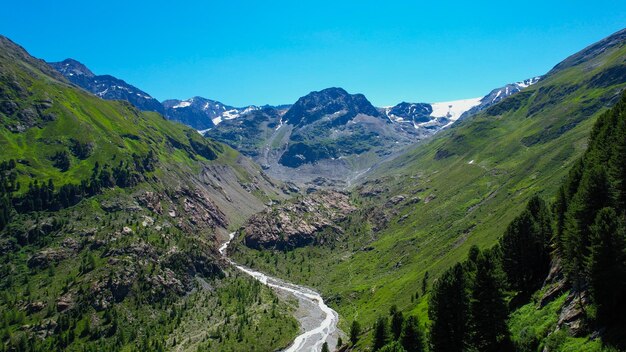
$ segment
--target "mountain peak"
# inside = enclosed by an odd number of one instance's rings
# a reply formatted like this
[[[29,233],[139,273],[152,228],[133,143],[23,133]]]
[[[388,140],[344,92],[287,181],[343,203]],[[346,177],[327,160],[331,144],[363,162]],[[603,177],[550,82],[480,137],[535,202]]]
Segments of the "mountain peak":
[[[377,117],[382,117],[381,113],[369,102],[363,94],[351,94],[342,88],[336,87],[332,87],[318,91],[314,91],[300,98],[286,113],[284,117],[285,123],[296,125],[301,125],[313,123],[327,116],[331,120],[333,125],[346,123],[357,115],[362,114]]]
[[[48,63],[53,67],[59,72],[65,76],[83,76],[91,78],[96,75],[84,65],[80,62],[71,58],[68,58],[60,62],[52,62]]]

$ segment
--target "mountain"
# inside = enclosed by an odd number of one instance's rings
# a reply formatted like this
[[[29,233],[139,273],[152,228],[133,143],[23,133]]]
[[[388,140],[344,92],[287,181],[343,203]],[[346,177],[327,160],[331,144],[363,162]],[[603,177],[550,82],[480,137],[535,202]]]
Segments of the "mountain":
[[[164,109],[160,102],[152,97],[147,93],[134,86],[129,84],[122,80],[109,75],[94,75],[84,64],[72,59],[66,59],[60,62],[54,62],[48,63],[71,82],[103,99],[110,100],[125,100],[141,110],[158,112],[164,115]]]
[[[537,76],[526,80],[509,84],[493,90],[481,99],[479,104],[469,109],[460,116],[460,119],[463,119],[482,111],[510,96],[517,93],[530,86],[537,83],[543,77]]]
[[[411,103],[403,102],[395,106],[383,109],[384,113],[394,122],[412,124],[415,129],[422,128],[430,129],[436,132],[451,125],[468,112],[480,105],[483,98],[475,98],[473,99],[467,99],[448,102],[430,103]]]
[[[359,114],[382,118],[380,112],[361,94],[350,94],[341,88],[328,88],[321,91],[312,92],[305,96],[300,98],[284,115],[284,123],[299,127],[312,124],[324,118],[326,123],[329,127],[344,125]]]
[[[247,217],[264,209],[266,205],[290,196],[287,187],[271,179],[249,160],[227,146],[199,135],[195,130],[167,120],[157,113],[141,111],[126,101],[107,101],[77,87],[46,63],[32,57],[22,48],[4,37],[0,36],[0,188],[0,331],[0,350],[22,351],[79,350],[167,350],[175,348],[210,350],[251,350],[261,346],[270,350],[281,349],[291,341],[299,329],[287,306],[278,300],[273,292],[250,278],[231,272],[217,248],[230,229],[239,226]],[[88,70],[80,66],[68,67],[66,74],[89,76]],[[248,322],[244,327],[239,322],[244,315]]]
[[[243,108],[237,108],[223,104],[219,102],[199,97],[195,97],[185,100],[167,100],[163,101],[163,106],[165,110],[165,115],[168,119],[181,122],[198,130],[205,130],[214,127],[223,121],[237,118],[242,115],[260,109],[255,106],[250,106]]]
[[[207,131],[205,135],[225,143],[253,158],[273,177],[314,186],[335,185],[340,186],[349,184],[353,178],[382,160],[389,157],[403,148],[432,134],[434,130],[399,122],[391,119],[379,109],[375,107],[361,94],[351,94],[340,88],[329,88],[312,92],[298,99],[294,104],[282,109],[268,106],[243,114],[235,119],[225,120],[217,127]]]
[[[586,150],[590,135],[605,133],[605,129],[592,129],[596,120],[619,101],[626,89],[626,75],[624,69],[626,54],[626,31],[621,31],[566,59],[535,83],[440,132],[428,140],[405,150],[397,157],[377,165],[350,189],[346,207],[359,207],[342,220],[310,223],[320,231],[308,233],[309,228],[281,233],[280,240],[259,245],[259,239],[276,239],[274,229],[292,225],[294,219],[310,220],[298,204],[315,204],[316,200],[294,199],[289,206],[274,206],[263,219],[260,214],[242,227],[235,257],[236,261],[252,263],[257,269],[319,289],[344,319],[342,327],[346,332],[353,320],[369,328],[381,317],[387,317],[392,306],[408,315],[417,315],[424,328],[431,327],[428,314],[432,284],[446,280],[442,276],[447,269],[467,259],[473,245],[487,250],[497,243],[510,223],[524,211],[529,200],[536,195],[551,201],[574,166]],[[514,313],[511,330],[518,341],[536,338],[536,342],[570,347],[574,350],[587,350],[588,344],[600,345],[585,335],[570,336],[569,327],[581,324],[574,294],[569,296],[567,287],[558,288],[558,270],[546,288],[533,296],[538,298]],[[399,110],[419,118],[428,112],[428,106],[404,104]],[[369,348],[372,328],[359,337],[356,350]],[[512,310],[525,302],[510,297]],[[297,247],[284,253],[285,244]],[[556,331],[551,339],[545,336]],[[302,239],[306,245],[298,247]]]

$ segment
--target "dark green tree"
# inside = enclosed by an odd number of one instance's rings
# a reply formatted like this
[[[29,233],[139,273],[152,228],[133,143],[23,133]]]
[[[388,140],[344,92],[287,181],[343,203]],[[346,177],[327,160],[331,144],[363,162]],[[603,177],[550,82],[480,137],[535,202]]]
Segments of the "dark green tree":
[[[350,340],[353,345],[357,343],[361,333],[361,327],[358,321],[354,320],[351,325],[350,332]]]
[[[391,329],[392,339],[397,340],[400,336],[402,332],[402,328],[404,321],[403,313],[400,310],[399,312],[396,308],[395,312],[392,313],[391,318]]]
[[[409,316],[406,320],[404,324],[400,340],[401,344],[407,352],[421,352],[425,351],[424,335],[419,325],[419,321],[417,317],[413,316]]]
[[[591,251],[589,265],[590,289],[593,301],[596,307],[596,320],[602,326],[613,326],[625,322],[626,309],[623,301],[626,296],[626,247],[624,237],[624,223],[618,220],[618,216],[613,208],[604,208],[599,212],[591,229]]]
[[[486,251],[480,254],[476,262],[476,272],[474,282],[472,286],[470,308],[471,314],[470,333],[472,347],[478,351],[493,352],[508,350],[506,349],[510,340],[508,328],[506,322],[508,315],[507,305],[505,300],[503,286],[504,280],[498,266],[497,260],[492,251]]]
[[[329,350],[328,343],[326,342],[324,342],[322,346],[321,352],[329,352]]]
[[[425,295],[427,291],[428,285],[429,276],[429,272],[427,270],[424,274],[422,281],[422,295]]]
[[[406,351],[398,341],[394,341],[382,347],[379,351],[382,352],[406,352]]]
[[[585,285],[586,281],[586,263],[590,253],[590,227],[594,222],[598,211],[606,206],[610,205],[609,183],[606,172],[598,165],[584,171],[578,190],[568,206],[568,209],[565,215],[565,227],[563,237],[563,247],[562,251],[564,258],[566,271],[571,282],[577,290]]]
[[[373,336],[372,351],[378,351],[389,342],[388,323],[386,317],[380,316],[376,321],[373,328]]]
[[[542,283],[549,269],[550,257],[550,242],[551,236],[550,215],[544,202],[537,196],[531,198],[525,211],[510,223],[500,241],[500,245],[502,252],[502,266],[506,274],[508,283],[513,289],[518,290],[527,295],[536,290]]]
[[[431,327],[430,340],[433,351],[459,352],[465,350],[467,339],[467,325],[469,318],[469,302],[468,289],[464,270],[462,264],[457,264],[442,275],[432,287],[429,305],[429,317],[432,323]]]

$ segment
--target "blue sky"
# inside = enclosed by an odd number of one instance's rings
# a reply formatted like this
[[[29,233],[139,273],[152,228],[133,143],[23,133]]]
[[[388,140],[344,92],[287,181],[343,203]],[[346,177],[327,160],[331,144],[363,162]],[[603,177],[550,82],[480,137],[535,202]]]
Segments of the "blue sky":
[[[401,101],[434,102],[481,96],[497,86],[545,73],[559,61],[588,45],[626,26],[626,4],[625,0],[563,1],[353,1],[173,1],[41,1],[4,1],[0,15],[0,32],[23,46],[34,56],[51,61],[72,57],[84,63],[97,74],[111,74],[143,89],[158,99],[183,98],[199,95],[233,105],[291,103],[308,92],[334,86],[365,94],[376,106],[392,105]]]

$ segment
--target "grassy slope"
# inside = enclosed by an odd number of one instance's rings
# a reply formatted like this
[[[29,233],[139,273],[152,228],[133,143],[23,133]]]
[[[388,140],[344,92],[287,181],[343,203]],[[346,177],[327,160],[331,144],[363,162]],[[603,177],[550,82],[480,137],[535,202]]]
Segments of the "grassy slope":
[[[168,121],[158,114],[141,112],[124,102],[105,101],[70,85],[41,62],[33,58],[5,38],[0,37],[0,103],[16,103],[18,108],[14,114],[0,113],[0,161],[18,159],[17,172],[22,194],[31,181],[47,182],[51,178],[56,186],[88,179],[95,164],[115,166],[121,161],[131,162],[133,153],[144,157],[150,150],[156,154],[156,170],[145,174],[145,181],[134,187],[125,189],[113,188],[62,211],[15,214],[9,229],[0,232],[1,261],[0,280],[0,309],[3,313],[0,334],[2,342],[19,341],[25,336],[41,335],[37,329],[56,335],[74,336],[69,349],[80,349],[84,346],[132,350],[147,340],[189,349],[201,343],[233,350],[257,348],[270,350],[287,344],[297,332],[297,324],[283,303],[266,303],[274,300],[272,291],[256,285],[252,279],[207,277],[208,287],[191,281],[191,286],[201,288],[190,296],[158,291],[162,288],[152,283],[171,279],[182,280],[187,275],[175,259],[174,254],[190,255],[195,251],[203,251],[215,264],[215,228],[200,222],[192,235],[181,224],[193,223],[182,210],[185,196],[176,195],[181,188],[200,189],[215,181],[211,176],[198,177],[203,170],[222,171],[233,178],[205,192],[219,205],[229,203],[221,198],[247,199],[246,209],[224,206],[230,226],[237,226],[250,212],[278,194],[265,183],[252,192],[243,191],[240,184],[256,182],[259,170],[242,161],[237,152],[223,145],[203,138],[193,130]],[[107,285],[107,277],[130,281],[130,293],[107,308],[94,306],[95,284]],[[92,151],[87,158],[81,159],[70,154],[70,169],[64,172],[53,166],[52,156],[59,151],[70,151],[73,141],[91,145]],[[172,316],[183,324],[202,323],[206,326],[230,326],[226,330],[237,330],[240,319],[246,318],[250,325],[238,334],[198,335],[195,329],[175,327],[171,322]],[[27,109],[35,112],[40,101],[50,102],[42,112],[55,117],[50,121],[34,118],[36,124],[22,132],[12,132],[8,128],[24,121],[17,113]],[[136,195],[151,192],[160,196],[164,211],[152,211],[145,207],[137,208]],[[34,255],[51,252],[64,254],[43,268],[27,264]],[[25,245],[17,245],[12,235],[35,231],[39,240]],[[112,323],[103,317],[106,312],[119,316],[124,326],[110,333]],[[69,299],[73,307],[67,310],[56,309],[61,298]],[[47,328],[66,318],[72,322],[70,328]],[[201,317],[192,314],[197,308],[214,306]],[[243,298],[248,291],[255,292],[253,304]],[[187,344],[191,331],[202,340]],[[121,204],[120,209],[106,210],[103,204]],[[28,308],[32,303],[43,304],[42,310]],[[178,215],[173,219],[167,212],[175,207]],[[272,336],[263,336],[257,332],[272,330]],[[124,226],[131,230],[131,234],[121,235]],[[85,325],[91,325],[93,330],[84,333]],[[93,259],[87,270],[82,265]],[[280,312],[271,316],[272,309]]]
[[[423,274],[429,270],[431,281],[452,264],[462,259],[471,245],[488,247],[494,244],[512,218],[518,214],[529,197],[536,192],[549,199],[573,162],[585,149],[587,137],[595,118],[611,104],[625,85],[623,79],[609,86],[593,86],[589,83],[593,77],[614,67],[621,67],[626,56],[626,46],[622,45],[609,50],[592,60],[551,73],[542,81],[485,112],[439,135],[431,141],[378,169],[365,185],[365,189],[379,188],[384,191],[380,196],[368,197],[360,196],[358,187],[353,193],[354,200],[366,209],[347,226],[347,236],[341,236],[332,247],[310,247],[297,250],[292,254],[266,253],[240,248],[240,258],[256,266],[319,288],[341,315],[344,329],[354,318],[369,326],[377,314],[385,314],[391,304],[397,304],[401,310],[410,311],[426,320],[426,301],[422,298],[417,302],[410,297],[420,290]],[[377,233],[366,220],[372,209],[384,209],[391,220]],[[418,204],[410,205],[405,201],[396,206],[385,206],[387,199],[400,194],[423,199]],[[445,151],[448,157],[436,158],[437,151]],[[302,264],[304,272],[291,269]],[[427,203],[423,200],[430,196],[436,197]]]

